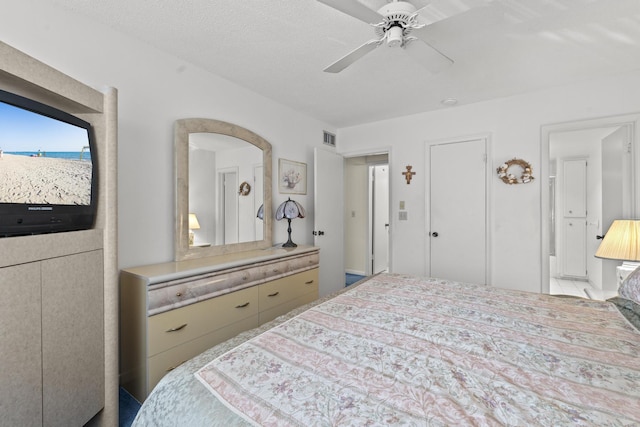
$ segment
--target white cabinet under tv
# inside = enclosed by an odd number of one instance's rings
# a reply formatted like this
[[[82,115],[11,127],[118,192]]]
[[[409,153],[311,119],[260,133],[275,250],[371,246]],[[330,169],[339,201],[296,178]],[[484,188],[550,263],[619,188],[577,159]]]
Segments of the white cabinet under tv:
[[[15,292],[5,292],[0,302],[0,336],[2,340],[3,356],[0,360],[0,393],[2,425],[83,425],[97,414],[104,406],[104,375],[103,304],[103,270],[95,268],[102,265],[103,252],[97,243],[93,248],[87,247],[87,251],[44,260],[0,268],[0,283],[3,288],[12,287]],[[101,236],[97,235],[90,239],[101,243]],[[45,241],[37,238],[37,243],[48,245]]]

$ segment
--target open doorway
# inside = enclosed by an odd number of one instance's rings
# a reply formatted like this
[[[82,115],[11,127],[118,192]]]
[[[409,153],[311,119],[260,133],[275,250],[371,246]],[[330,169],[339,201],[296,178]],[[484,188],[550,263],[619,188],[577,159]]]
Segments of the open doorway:
[[[598,119],[543,127],[542,138],[543,163],[542,168],[546,181],[542,187],[542,217],[543,225],[542,246],[543,256],[542,293],[565,294],[602,299],[615,294],[617,289],[616,268],[619,262],[608,260],[601,260],[594,257],[602,237],[615,219],[630,218],[636,213],[633,176],[637,117],[633,116]]]
[[[370,255],[367,264],[371,267],[370,274],[376,274],[382,272],[388,271],[389,261],[389,164],[381,164],[369,165],[368,175],[369,177],[369,201],[368,205],[369,215],[369,230],[370,234],[368,240],[369,249],[368,252]]]
[[[389,167],[388,154],[379,154],[346,158],[345,166],[345,262],[346,284],[348,285],[366,276],[388,270],[389,264]]]

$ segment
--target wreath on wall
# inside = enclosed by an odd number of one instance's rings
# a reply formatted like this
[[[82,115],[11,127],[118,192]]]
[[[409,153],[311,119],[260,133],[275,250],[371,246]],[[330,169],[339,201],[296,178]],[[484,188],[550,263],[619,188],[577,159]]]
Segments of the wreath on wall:
[[[504,163],[499,167],[497,169],[497,173],[499,177],[504,183],[509,184],[521,184],[530,182],[535,178],[531,175],[532,169],[530,164],[524,160],[515,158]],[[512,173],[509,172],[509,169],[513,166],[517,166],[522,169],[522,174],[518,177]]]
[[[249,183],[245,181],[246,182],[241,183],[238,193],[243,196],[247,196],[250,192],[251,191],[251,187]]]

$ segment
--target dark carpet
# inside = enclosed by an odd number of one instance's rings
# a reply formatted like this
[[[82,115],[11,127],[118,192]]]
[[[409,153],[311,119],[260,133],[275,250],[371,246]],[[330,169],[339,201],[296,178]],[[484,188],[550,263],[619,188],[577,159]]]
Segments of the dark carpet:
[[[122,388],[119,389],[119,427],[129,427],[132,423],[136,416],[141,406],[141,404],[125,390]]]
[[[345,286],[349,286],[354,283],[364,278],[365,278],[365,276],[347,273],[346,274],[346,282]]]

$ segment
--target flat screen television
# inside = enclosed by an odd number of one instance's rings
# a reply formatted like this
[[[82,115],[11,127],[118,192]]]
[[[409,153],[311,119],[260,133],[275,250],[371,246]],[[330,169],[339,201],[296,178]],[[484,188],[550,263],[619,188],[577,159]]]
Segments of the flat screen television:
[[[97,153],[93,127],[90,123],[58,109],[15,94],[0,90],[0,237],[70,231],[88,229],[94,227],[98,195],[98,182]]]

